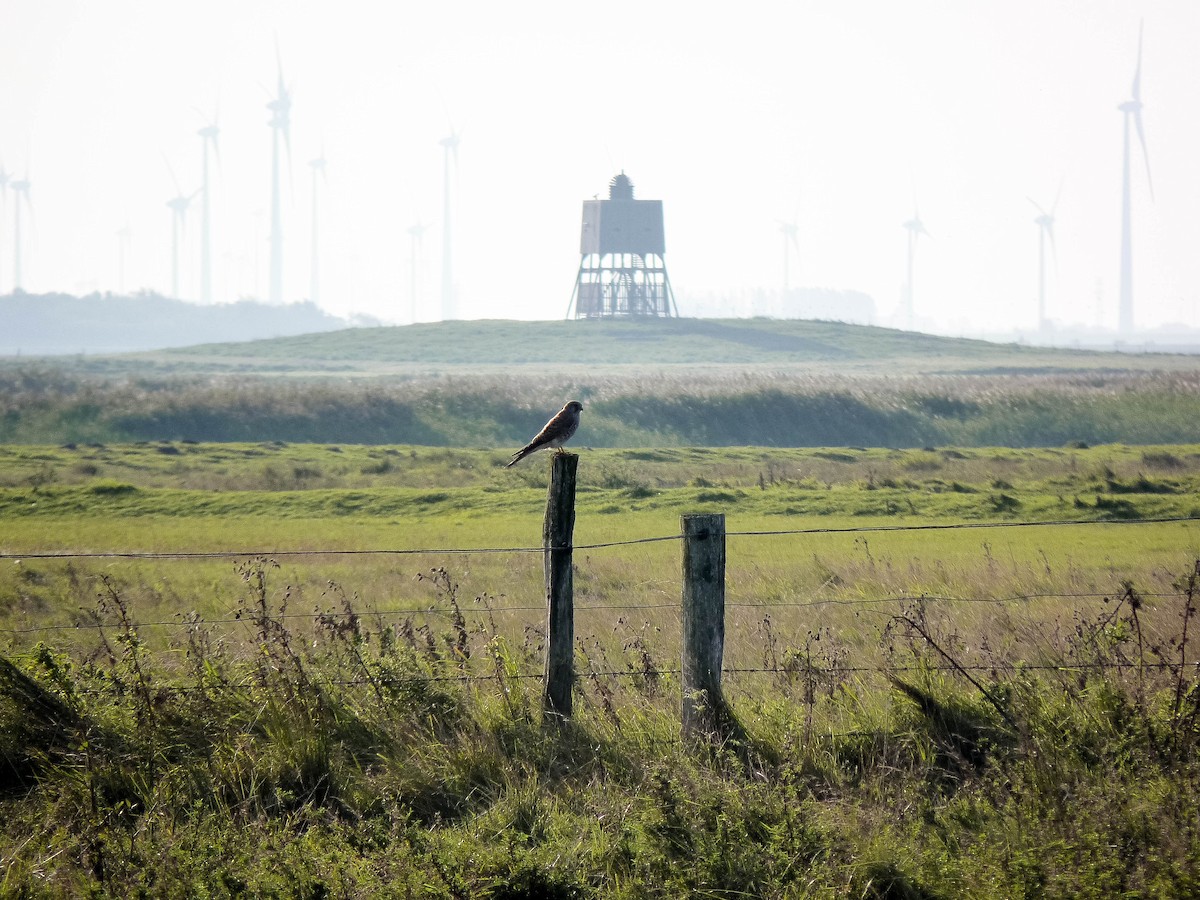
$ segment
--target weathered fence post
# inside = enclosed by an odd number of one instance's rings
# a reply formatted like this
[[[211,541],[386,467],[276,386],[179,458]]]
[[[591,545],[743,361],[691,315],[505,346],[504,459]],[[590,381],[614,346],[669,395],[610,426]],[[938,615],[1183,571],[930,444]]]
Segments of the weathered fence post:
[[[682,652],[682,725],[685,736],[703,736],[721,739],[738,736],[740,730],[720,691],[725,625],[725,518],[723,514],[687,515],[681,517],[683,541]]]
[[[543,533],[545,579],[548,608],[546,665],[544,681],[543,710],[547,720],[567,719],[572,714],[573,664],[574,649],[572,556],[573,531],[575,516],[575,492],[578,455],[562,453],[552,456],[552,468]]]

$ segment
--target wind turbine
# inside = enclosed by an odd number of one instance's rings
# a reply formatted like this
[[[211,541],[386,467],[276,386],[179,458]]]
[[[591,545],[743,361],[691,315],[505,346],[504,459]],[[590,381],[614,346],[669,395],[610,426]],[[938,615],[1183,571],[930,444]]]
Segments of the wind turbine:
[[[171,295],[173,299],[180,299],[179,275],[180,271],[180,243],[186,229],[186,216],[191,200],[200,192],[200,188],[190,195],[183,194],[173,171],[168,162],[168,170],[176,190],[176,196],[167,201],[167,205],[172,211],[172,291]]]
[[[212,302],[212,277],[210,200],[209,155],[210,144],[218,165],[220,161],[218,138],[220,130],[217,123],[217,116],[215,112],[211,123],[200,129],[197,134],[202,140],[202,179],[201,192],[202,196],[201,219],[201,275],[200,298],[202,303],[208,304]]]
[[[280,138],[282,138],[287,153],[290,173],[290,112],[292,101],[290,91],[285,84],[279,47],[276,40],[277,74],[276,96],[265,105],[272,115],[268,124],[272,131],[272,174],[269,301],[273,304],[281,304],[283,295],[282,278],[282,247],[283,243],[280,178]]]
[[[800,249],[798,241],[798,226],[795,215],[790,222],[779,222],[779,229],[783,238],[783,289],[785,296],[790,287],[789,266],[791,253],[794,250],[798,260],[800,255]]]
[[[457,175],[458,148],[461,136],[452,127],[450,135],[444,138],[439,142],[443,149],[444,161],[444,196],[443,225],[442,281],[441,292],[443,321],[455,318],[452,254],[451,181],[451,160],[453,156],[453,169]]]
[[[429,226],[419,221],[407,229],[411,240],[411,323],[417,323],[418,274],[419,268],[420,251],[423,235]]]
[[[312,303],[319,304],[319,253],[318,230],[318,180],[326,182],[326,161],[322,150],[321,156],[310,161],[309,165],[312,171],[312,228],[310,294],[309,298]]]
[[[903,227],[907,232],[907,278],[904,297],[904,311],[906,326],[910,331],[913,327],[914,313],[914,265],[915,253],[918,240],[921,235],[931,237],[920,219],[918,211],[914,205],[914,217],[903,223]]]
[[[1038,215],[1033,221],[1038,227],[1038,331],[1044,334],[1047,330],[1048,321],[1046,315],[1045,286],[1045,246],[1048,238],[1052,255],[1056,257],[1053,228],[1055,220],[1055,212],[1058,200],[1057,194],[1054,203],[1048,213],[1038,204],[1030,198],[1030,202],[1038,210]]]
[[[14,252],[13,275],[13,293],[20,293],[23,288],[23,277],[22,266],[23,262],[22,239],[22,210],[27,209],[32,220],[32,206],[30,198],[30,181],[26,175],[18,179],[11,180],[8,185],[14,195]]]
[[[118,294],[124,295],[126,280],[126,269],[131,243],[132,232],[130,226],[127,224],[116,232],[118,257],[118,277],[117,282]]]
[[[1123,115],[1123,151],[1122,221],[1120,287],[1118,313],[1118,329],[1121,334],[1131,334],[1134,326],[1132,273],[1130,138],[1130,127],[1131,119],[1136,129],[1146,167],[1147,179],[1152,201],[1154,196],[1141,114],[1142,108],[1140,85],[1142,54],[1142,37],[1144,26],[1143,21],[1139,26],[1138,57],[1132,85],[1131,98],[1117,106]]]
[[[5,166],[0,162],[0,237],[2,237],[2,229],[3,217],[6,212],[7,192],[10,180],[10,176]],[[2,284],[2,279],[0,279],[0,284]]]

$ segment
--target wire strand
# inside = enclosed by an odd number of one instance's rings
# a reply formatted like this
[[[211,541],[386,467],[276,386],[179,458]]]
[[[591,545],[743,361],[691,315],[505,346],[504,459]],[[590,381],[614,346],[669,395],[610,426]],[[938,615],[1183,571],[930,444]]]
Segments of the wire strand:
[[[815,666],[810,669],[791,670],[775,667],[728,667],[721,670],[723,675],[771,675],[791,678],[818,675],[856,675],[869,674],[885,676],[896,673],[939,673],[1021,671],[1061,671],[1072,672],[1140,669],[1174,671],[1182,666],[1176,662],[1109,661],[1092,663],[1053,663],[1031,664],[1016,662],[1001,664],[927,665]],[[376,677],[337,679],[307,679],[304,683],[315,688],[446,683],[455,682],[464,684],[508,680],[544,679],[544,672],[524,673],[507,673],[501,678],[495,674],[473,674],[405,676],[381,675]],[[238,690],[252,688],[260,684],[259,679],[236,681],[218,680],[208,684],[150,683],[151,691],[189,693],[225,689]],[[600,678],[640,678],[678,676],[682,674],[679,668],[666,669],[586,670],[574,673],[576,682]],[[121,692],[115,684],[111,689],[92,688],[76,691],[83,695],[103,695]],[[1200,669],[1200,663],[1192,662],[1181,667]]]
[[[902,595],[860,598],[838,598],[785,602],[727,602],[726,609],[772,610],[810,608],[825,606],[871,606],[920,602],[961,604],[994,604],[998,605],[1045,600],[1107,600],[1117,596],[1117,592],[1103,593],[1051,593],[1017,594],[1000,597],[964,597],[945,595]],[[219,625],[254,624],[254,619],[248,614],[239,617],[189,620],[183,619],[126,623],[114,622],[74,622],[31,626],[23,628],[0,628],[0,634],[16,635],[60,631],[81,630],[205,627]],[[429,606],[356,611],[320,610],[304,613],[284,613],[270,615],[271,620],[315,620],[346,619],[352,616],[363,619],[421,615],[448,617],[453,615],[452,609]],[[656,604],[613,604],[575,605],[575,614],[615,611],[681,610],[681,603],[660,603]],[[544,613],[546,606],[533,605],[478,607],[480,614]],[[1171,592],[1139,592],[1140,598],[1159,599],[1179,596]]]
[[[0,553],[0,560],[100,559],[194,560],[234,558],[381,555],[388,556],[510,554],[545,553],[546,547],[519,547],[373,549],[258,549],[203,551],[55,551],[19,553],[9,552]],[[1005,522],[977,522],[838,527],[745,531],[726,531],[726,537],[758,537],[821,534],[828,534],[1038,527],[1073,527],[1091,525],[1141,525],[1200,522],[1200,516],[1179,517]],[[571,545],[560,549],[583,551],[683,540],[681,534]]]
[[[1200,517],[1192,516],[1133,519],[1089,519],[1045,521],[997,522],[976,522],[910,525],[887,525],[873,526],[813,528],[785,530],[739,531],[726,531],[727,537],[751,537],[841,533],[950,530],[969,529],[1078,526],[1089,525],[1127,525],[1160,524],[1187,522],[1200,522]]]
[[[0,553],[0,560],[67,559],[103,559],[108,558],[162,560],[196,560],[238,558],[260,558],[318,556],[356,556],[379,555],[389,556],[507,554],[545,553],[546,547],[528,547],[369,549],[285,549],[267,550],[259,549],[203,551],[54,551],[19,553]],[[580,551],[681,540],[681,534],[586,544],[576,544],[561,549]]]

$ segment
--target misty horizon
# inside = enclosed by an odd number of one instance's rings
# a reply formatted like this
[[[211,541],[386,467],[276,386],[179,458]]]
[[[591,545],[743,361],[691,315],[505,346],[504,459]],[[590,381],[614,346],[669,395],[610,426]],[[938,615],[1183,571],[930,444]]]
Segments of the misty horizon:
[[[1200,32],[1200,12],[1184,2],[1138,2],[1117,10],[1089,4],[947,9],[928,3],[820,10],[766,3],[727,23],[632,6],[605,22],[541,3],[512,16],[478,3],[465,15],[439,10],[350,11],[338,19],[268,1],[179,9],[58,1],[15,10],[4,40],[0,162],[7,177],[0,214],[0,292],[13,289],[19,223],[22,289],[28,293],[153,293],[224,304],[250,298],[287,303],[313,298],[332,316],[400,324],[444,317],[552,319],[565,315],[579,258],[580,208],[625,169],[643,198],[663,201],[668,266],[682,316],[810,316],[955,334],[1038,334],[1039,290],[1048,327],[1039,334],[1111,332],[1118,324],[1123,136],[1133,83],[1139,91],[1130,169],[1134,333],[1197,325],[1200,176],[1192,162],[1200,144],[1194,116],[1200,85],[1192,47]],[[805,292],[868,297],[873,309],[840,317],[805,307]],[[210,203],[208,267],[200,221]]]

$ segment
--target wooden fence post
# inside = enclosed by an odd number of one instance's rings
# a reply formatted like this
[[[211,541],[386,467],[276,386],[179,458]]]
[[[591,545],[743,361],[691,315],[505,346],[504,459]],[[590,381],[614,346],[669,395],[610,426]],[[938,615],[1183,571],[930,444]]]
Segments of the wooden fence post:
[[[578,455],[560,452],[552,457],[552,468],[543,533],[545,582],[548,607],[546,660],[544,682],[543,709],[546,720],[563,720],[572,716],[573,660],[574,653],[572,548],[575,513],[575,492]]]
[[[721,679],[725,625],[725,518],[723,514],[685,515],[681,517],[683,540],[682,652],[682,724],[684,735],[723,739],[739,736],[740,729],[721,692]]]

